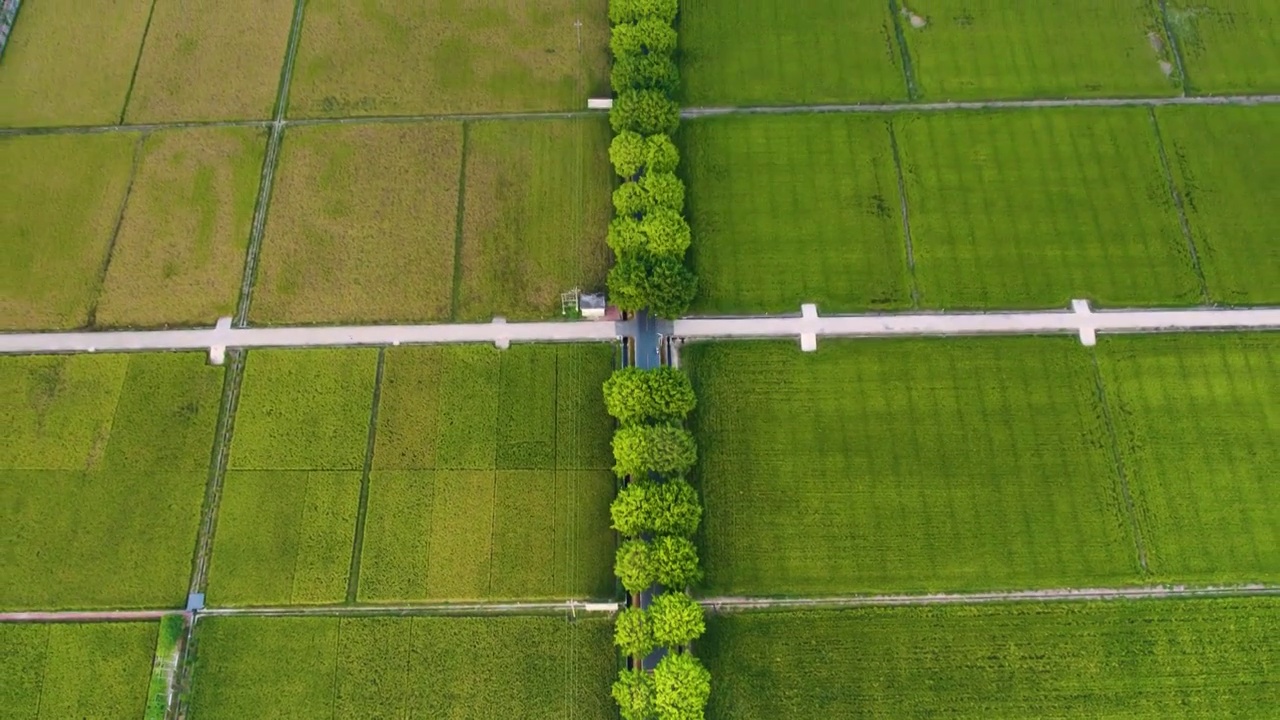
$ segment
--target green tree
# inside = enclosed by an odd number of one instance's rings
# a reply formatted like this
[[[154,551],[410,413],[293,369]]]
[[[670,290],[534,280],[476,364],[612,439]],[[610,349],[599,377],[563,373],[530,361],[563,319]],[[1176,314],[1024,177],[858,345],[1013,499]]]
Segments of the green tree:
[[[650,496],[656,486],[648,480],[632,480],[620,491],[612,502],[610,508],[612,527],[624,536],[636,537],[649,530],[651,510]]]
[[[618,24],[611,29],[610,48],[615,59],[620,60],[637,57],[669,57],[676,50],[678,35],[669,22],[653,17],[646,17],[633,22]]]
[[[653,673],[653,705],[659,720],[703,720],[706,706],[711,690],[711,675],[699,660],[691,655],[679,653],[666,655],[656,666]]]
[[[650,196],[640,182],[624,182],[614,190],[612,197],[613,205],[618,216],[640,219],[652,206]]]
[[[685,185],[674,173],[664,172],[646,171],[638,182],[644,192],[651,208],[667,208],[679,213],[683,211],[685,200]]]
[[[615,132],[629,130],[645,135],[660,133],[672,134],[679,125],[679,106],[663,92],[656,90],[633,90],[619,93],[610,112],[610,123]]]
[[[655,207],[650,204],[650,208],[641,221],[641,228],[646,240],[645,248],[652,257],[669,257],[682,260],[691,243],[691,230],[687,222],[679,212],[666,207]],[[646,179],[655,175],[645,175]]]
[[[616,551],[615,560],[615,574],[625,589],[632,594],[639,593],[653,585],[655,581],[654,569],[651,557],[651,546],[643,540],[629,540],[622,543]]]
[[[687,312],[697,292],[697,278],[683,263],[680,259],[672,256],[660,256],[648,260],[642,288],[642,293],[645,298],[647,308],[656,316],[668,319],[678,319]]]
[[[607,275],[606,284],[610,302],[622,310],[637,311],[645,308],[648,303],[649,268],[651,263],[642,250],[636,248],[621,252],[613,244],[614,237],[612,231],[609,239],[616,256],[616,262]],[[647,242],[643,232],[638,230],[641,244]],[[620,236],[616,239],[620,242],[631,239],[630,235],[624,237]]]
[[[696,490],[686,481],[680,478],[669,478],[663,482],[654,484],[645,498],[644,511],[646,531],[658,534],[691,537],[696,533],[703,513],[703,509]]]
[[[702,573],[696,548],[690,539],[678,536],[658,536],[649,546],[646,561],[657,583],[668,589],[682,589],[701,580]]]
[[[615,460],[614,472],[620,477],[646,478],[649,472],[663,474],[681,474],[693,466],[697,458],[696,445],[692,436],[686,429],[672,425],[638,425],[623,427],[615,432],[612,444]]]
[[[617,174],[621,177],[628,180],[635,180],[647,166],[654,151],[646,137],[638,133],[623,130],[616,135],[611,142],[609,150],[609,156]],[[666,137],[661,135],[653,137]]]
[[[622,669],[610,692],[617,703],[623,720],[654,720],[654,688],[653,677],[648,673],[640,669]]]
[[[619,258],[625,255],[643,252],[648,247],[648,238],[640,221],[630,216],[622,216],[614,219],[610,223],[606,238],[607,244]]]
[[[641,657],[648,655],[655,647],[654,627],[648,611],[637,607],[628,607],[618,614],[615,623],[614,643],[626,656]],[[674,619],[667,623],[669,628],[675,628],[671,623],[683,621],[678,619]]]
[[[636,22],[648,18],[653,18],[669,24],[673,23],[678,13],[678,0],[609,0],[609,17],[611,22],[615,24]]]
[[[679,423],[696,407],[696,397],[688,376],[677,368],[665,367],[646,369],[627,367],[615,371],[604,383],[603,392],[607,412],[624,426],[645,423]]]
[[[704,609],[684,592],[664,592],[653,599],[649,607],[646,629],[649,634],[649,639],[669,648],[682,647],[701,636],[705,631]]]
[[[644,164],[646,171],[655,172],[674,172],[679,163],[680,158],[679,151],[668,134],[655,134],[644,138],[646,149]]]
[[[649,89],[658,90],[668,95],[672,95],[679,89],[680,77],[678,67],[670,55],[666,53],[651,53],[647,54],[629,54],[617,56],[612,67],[610,77],[612,89],[617,92]]]

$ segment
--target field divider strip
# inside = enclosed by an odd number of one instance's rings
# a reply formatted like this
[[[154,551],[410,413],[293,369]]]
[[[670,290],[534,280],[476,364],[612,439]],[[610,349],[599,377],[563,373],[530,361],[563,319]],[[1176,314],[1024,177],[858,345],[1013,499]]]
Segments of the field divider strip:
[[[1179,42],[1168,16],[1167,0],[1158,0],[1161,16],[1161,21],[1167,38],[1169,42],[1179,75],[1182,95],[1186,98],[1191,92],[1190,79],[1186,72],[1186,68],[1183,59]]]
[[[1121,446],[1116,430],[1114,420],[1099,363],[1096,350],[1091,355],[1097,396],[1102,410],[1105,427],[1109,438],[1113,462],[1125,506],[1125,514],[1129,522],[1140,566],[1144,573],[1150,573],[1146,549],[1141,527],[1133,500]]]
[[[351,562],[349,571],[346,598],[347,603],[356,602],[370,489],[370,479],[376,442],[377,426],[381,392],[384,374],[386,347],[381,347],[378,352],[374,388],[372,397],[367,442],[360,488]]]
[[[62,135],[83,135],[140,132],[146,133],[169,130],[255,127],[266,128],[272,125],[272,120],[226,120],[222,121],[190,121],[86,126],[60,126],[36,127],[0,128],[0,137]]]
[[[130,80],[118,119],[118,123],[123,124],[135,85],[137,76],[145,49],[145,45],[149,35],[149,31],[152,21],[157,0],[152,0],[145,25],[143,34],[135,61]]]
[[[961,110],[1025,109],[1080,107],[1135,107],[1236,105],[1243,106],[1280,104],[1280,94],[1259,94],[1255,95],[1217,95],[1149,97],[999,100],[928,102],[819,104],[685,107],[680,111],[683,119],[737,114],[792,114],[930,112]]]
[[[918,100],[920,95],[906,38],[905,32],[902,26],[902,10],[896,0],[887,0],[894,28],[894,33],[900,54],[904,78],[909,99],[913,101]]]
[[[1186,242],[1193,268],[1199,283],[1202,302],[1209,305],[1211,297],[1202,267],[1182,195],[1174,179],[1159,124],[1154,108],[1148,108],[1148,113],[1155,137],[1162,168],[1170,194],[1175,206],[1182,232]]]
[[[1253,585],[1196,587],[1174,586],[1141,586],[1129,588],[1087,588],[958,593],[863,595],[815,597],[759,597],[743,596],[698,598],[698,602],[709,611],[740,611],[794,609],[830,609],[874,607],[941,605],[968,605],[1013,602],[1050,602],[1165,599],[1205,599],[1229,597],[1280,597],[1280,585]]]
[[[458,196],[456,205],[451,294],[450,321],[456,321],[459,307],[463,278],[462,255],[464,241],[466,172],[468,152],[469,125],[465,120],[461,125],[460,165],[458,179]]]
[[[906,189],[905,178],[902,167],[898,142],[892,120],[886,123],[895,168],[899,193],[901,210],[901,219],[904,233],[906,257],[911,287],[912,309],[919,308],[920,297],[914,257],[913,242],[909,217],[909,206]]]
[[[231,350],[228,354],[228,361],[224,377],[224,387],[211,455],[210,469],[201,514],[201,521],[193,557],[193,570],[189,588],[189,594],[203,593],[207,585],[208,571],[217,519],[217,512],[228,466],[236,413],[245,369],[246,353],[241,350]]]
[[[129,175],[113,228],[98,275],[97,292],[86,316],[86,325],[90,327],[95,326],[97,309],[102,295],[118,238],[126,213],[132,190],[143,153],[143,147],[148,135],[144,133],[135,142]]]

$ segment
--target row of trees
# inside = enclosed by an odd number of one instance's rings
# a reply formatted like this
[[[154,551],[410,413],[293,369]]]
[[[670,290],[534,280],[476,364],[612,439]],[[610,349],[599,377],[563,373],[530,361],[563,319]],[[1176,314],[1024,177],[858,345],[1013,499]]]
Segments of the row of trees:
[[[696,292],[696,278],[684,263],[692,233],[684,216],[685,186],[675,173],[680,155],[670,137],[679,124],[679,107],[673,98],[679,87],[679,72],[674,59],[678,36],[672,25],[678,12],[678,0],[610,0],[609,13],[613,24],[610,45],[614,60],[611,73],[611,84],[616,96],[609,118],[615,134],[609,150],[610,159],[622,182],[612,195],[616,216],[609,228],[607,240],[617,259],[606,280],[611,301],[619,308],[630,311],[645,309],[660,317],[675,318],[686,312]]]
[[[686,417],[696,406],[696,397],[688,377],[674,368],[647,369],[627,368],[616,371],[604,384],[605,408],[619,422],[614,439],[615,471],[625,483],[610,507],[613,528],[625,538],[617,550],[615,573],[634,602],[616,618],[615,645],[633,660],[631,668],[622,671],[612,690],[624,720],[701,720],[710,694],[710,674],[697,658],[688,653],[690,644],[705,632],[704,610],[686,591],[703,576],[693,539],[704,513],[696,490],[683,476],[696,462],[697,450],[691,434],[683,427]],[[666,647],[668,652],[650,674],[640,668],[640,661],[658,647]],[[656,584],[661,590],[644,609],[633,600]]]

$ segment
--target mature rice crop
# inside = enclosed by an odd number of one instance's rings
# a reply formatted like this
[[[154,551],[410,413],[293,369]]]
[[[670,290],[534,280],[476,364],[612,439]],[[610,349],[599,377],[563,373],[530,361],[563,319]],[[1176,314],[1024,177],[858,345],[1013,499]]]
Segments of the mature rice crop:
[[[801,302],[815,302],[827,312],[904,307],[910,300],[900,196],[886,121],[883,117],[859,115],[728,117],[688,122],[680,133],[685,172],[690,187],[689,216],[695,238],[691,254],[699,276],[699,292],[693,310],[713,314],[775,312],[798,312]]]
[[[364,465],[377,356],[375,349],[321,349],[313,350],[255,350],[248,354],[242,391],[237,411],[229,467],[248,470],[361,470]]]
[[[610,257],[603,239],[612,209],[609,193],[613,183],[607,152],[611,132],[605,118],[572,120],[478,122],[467,126],[464,212],[461,218],[458,285],[455,289],[455,319],[487,321],[497,314],[513,319],[546,317],[560,314],[560,293],[575,287],[590,290],[601,289]]]
[[[1111,306],[1186,304],[1201,301],[1201,290],[1159,156],[1159,148],[1148,111],[1137,108],[1070,108],[1053,110],[921,114],[896,121],[907,191],[913,247],[922,304],[932,308],[1063,307],[1073,298],[1087,298]]]
[[[709,719],[854,717],[893,718],[1078,718],[1082,717],[1177,718],[1272,717],[1280,690],[1274,670],[1280,661],[1280,606],[1275,598],[1243,599],[872,608],[843,611],[764,612],[711,616],[698,652],[715,677],[708,715]]]
[[[134,134],[19,136],[0,138],[0,196],[7,200],[0,208],[0,251],[6,259],[0,266],[0,330],[73,328],[86,325],[99,290],[116,223],[130,180],[131,163],[140,138]],[[12,45],[5,55],[5,71],[0,74],[0,97],[8,97],[2,86],[13,65]],[[37,14],[24,7],[23,24]]]
[[[1074,338],[963,339],[823,341],[815,354],[799,353],[792,342],[698,343],[681,351],[700,400],[690,422],[701,446],[696,474],[706,507],[701,538],[705,594],[815,594],[1110,585],[1142,581],[1130,520],[1126,516],[1090,355]]]
[[[7,358],[0,365],[5,381],[0,415],[7,418],[0,467],[0,526],[5,528],[5,545],[13,551],[0,576],[0,606],[14,608],[162,607],[176,605],[184,598],[218,410],[223,369],[206,366],[200,354],[138,354],[134,355]]]
[[[607,0],[543,0],[537,3],[483,0],[429,0],[412,4],[387,0],[359,3],[340,0],[313,0],[308,3],[291,92],[291,116],[338,116],[582,109],[585,99],[607,91]]]
[[[417,321],[446,319],[450,313],[462,130],[458,123],[430,123],[409,125],[387,124],[290,128],[284,139],[263,242],[251,316],[257,322],[280,323],[354,321]],[[355,45],[349,38],[342,46]]]
[[[901,25],[922,97],[931,100],[1136,96],[1177,94],[1179,86],[1176,62],[1161,21],[1159,5],[1155,0],[1074,0],[1070,3],[1022,2],[1015,0],[967,0],[963,4],[945,0],[904,0],[899,3]]]
[[[121,0],[96,11],[86,11],[83,0],[40,0],[23,3],[20,22],[16,22],[4,53],[4,65],[0,77],[0,126],[27,126],[109,124],[119,121],[141,45],[152,0]]]
[[[1183,57],[1192,90],[1202,93],[1258,93],[1280,91],[1280,7],[1270,0],[1169,0],[1167,4],[1168,19]]]
[[[296,0],[156,0],[125,116],[131,122],[265,118],[272,114]]]
[[[135,720],[146,701],[151,660],[156,641],[157,625],[152,623],[22,624],[0,624],[0,718],[90,718]]]
[[[1280,577],[1280,493],[1275,470],[1280,458],[1280,334],[1260,333],[1131,337],[1108,337],[1097,347],[1099,364],[1123,457],[1124,469],[1137,507],[1151,571],[1159,578],[1177,582],[1238,583],[1247,581],[1275,583]]]
[[[683,103],[687,105],[734,105],[906,100],[907,88],[889,4],[822,0],[797,3],[780,0],[686,0],[680,3],[680,61],[684,84]]]
[[[243,127],[155,133],[146,137],[113,248],[95,313],[96,325],[152,326],[182,324],[213,324],[219,317],[232,315],[238,297],[266,140],[265,131]]]
[[[197,628],[197,657],[193,680],[191,709],[193,718],[295,717],[411,717],[488,718],[494,717],[607,719],[617,715],[608,691],[617,669],[611,645],[612,623],[606,618],[585,618],[570,622],[554,617],[466,618],[212,618],[202,619]]]
[[[360,472],[276,471],[230,471],[224,482],[210,571],[208,595],[210,602],[226,605],[336,603],[345,599],[360,489]]]
[[[1273,106],[1250,107],[1201,107],[1162,108],[1156,113],[1175,182],[1182,195],[1184,206],[1211,299],[1230,304],[1280,304],[1280,211],[1277,207],[1275,188],[1280,187],[1280,153],[1259,150],[1269,146],[1280,123],[1280,108]]]

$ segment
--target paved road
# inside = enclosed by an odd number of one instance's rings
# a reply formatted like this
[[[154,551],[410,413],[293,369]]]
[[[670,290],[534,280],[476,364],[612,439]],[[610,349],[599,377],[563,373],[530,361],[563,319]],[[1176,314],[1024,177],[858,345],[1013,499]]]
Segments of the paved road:
[[[1051,589],[1001,592],[916,595],[887,595],[808,598],[714,597],[699,599],[706,609],[735,611],[742,610],[849,608],[858,607],[939,605],[948,604],[978,604],[1002,602],[1121,600],[1172,598],[1243,597],[1280,596],[1280,585],[1241,585],[1210,587],[1161,586],[1115,588]]]
[[[501,345],[512,342],[614,341],[620,335],[633,333],[631,323],[599,321],[513,323],[500,322],[468,324],[358,326],[322,326],[234,328],[224,320],[217,328],[173,330],[25,333],[0,334],[0,353],[46,353],[163,350],[209,350],[213,348],[372,346],[407,344],[490,342]]]
[[[1019,109],[1077,107],[1125,107],[1134,106],[1149,107],[1185,105],[1260,105],[1280,103],[1280,95],[1244,95],[1216,96],[1207,95],[1183,97],[1046,99],[936,102],[866,103],[772,106],[688,107],[681,109],[681,117],[686,119],[735,114],[868,113],[929,112],[962,110]]]
[[[1098,333],[1125,333],[1245,329],[1280,330],[1280,308],[1092,311],[1084,301],[1075,301],[1072,310],[1056,311],[958,314],[893,314],[820,316],[812,305],[805,305],[801,317],[695,318],[673,321],[672,335],[683,339],[727,338],[798,337],[807,349],[812,349],[820,336],[940,336],[1067,333],[1077,334],[1086,345],[1093,344]]]

